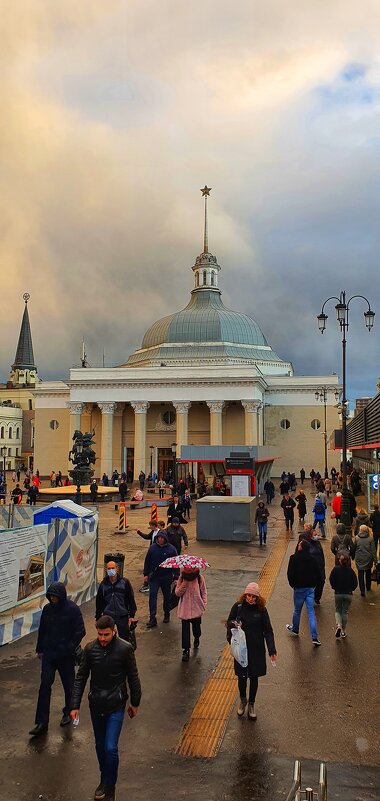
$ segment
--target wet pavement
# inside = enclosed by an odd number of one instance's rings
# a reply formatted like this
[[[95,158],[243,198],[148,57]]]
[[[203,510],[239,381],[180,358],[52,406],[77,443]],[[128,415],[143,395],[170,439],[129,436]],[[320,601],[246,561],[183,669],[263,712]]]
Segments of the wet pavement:
[[[292,599],[286,578],[287,560],[296,543],[291,541],[268,606],[276,636],[278,667],[273,669],[268,661],[268,675],[260,680],[255,723],[232,714],[218,755],[213,759],[186,758],[175,754],[176,743],[205,683],[214,668],[226,641],[223,623],[236,596],[248,581],[256,579],[283,524],[277,498],[272,508],[268,547],[260,550],[257,543],[236,545],[195,542],[195,521],[187,525],[191,543],[190,552],[203,553],[213,566],[206,576],[210,602],[204,620],[200,651],[192,652],[189,664],[181,663],[180,624],[174,611],[171,623],[146,632],[147,597],[136,592],[139,618],[137,659],[143,687],[142,705],[135,721],[126,718],[120,742],[121,759],[118,789],[118,801],[152,801],[199,797],[211,801],[267,801],[285,797],[291,784],[294,759],[301,758],[304,783],[317,786],[319,760],[327,760],[329,797],[349,801],[373,801],[380,798],[380,774],[378,677],[380,591],[376,589],[364,600],[356,594],[350,614],[347,640],[334,640],[334,596],[327,585],[317,616],[322,648],[314,648],[304,619],[299,640],[286,633],[285,624],[291,620]],[[63,691],[58,677],[53,691],[49,735],[34,741],[26,734],[33,723],[40,665],[34,654],[36,634],[1,649],[0,679],[1,703],[0,801],[71,801],[91,798],[99,777],[86,699],[83,703],[79,728],[59,728]],[[111,504],[101,508],[101,531],[99,549],[99,573],[105,551],[116,549],[127,553],[127,572],[136,591],[141,584],[141,568],[147,544],[130,529],[126,535],[112,534],[116,514]],[[94,602],[83,607],[88,640],[93,638]],[[147,512],[130,512],[128,522],[146,530]],[[323,544],[330,567],[329,543]]]

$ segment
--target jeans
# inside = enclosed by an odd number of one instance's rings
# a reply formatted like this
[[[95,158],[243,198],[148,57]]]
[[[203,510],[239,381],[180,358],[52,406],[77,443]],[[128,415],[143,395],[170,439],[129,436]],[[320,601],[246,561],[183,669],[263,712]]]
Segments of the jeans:
[[[325,537],[326,536],[325,531],[325,519],[314,519],[314,523],[313,525],[315,530],[316,530],[318,525],[319,525],[320,530],[323,537]]]
[[[118,747],[118,742],[122,727],[124,718],[125,709],[123,708],[107,714],[101,715],[90,710],[95,740],[96,751],[101,775],[101,782],[108,786],[112,787],[116,784],[117,780],[119,760]]]
[[[335,615],[336,623],[344,632],[347,625],[348,613],[349,607],[352,601],[352,595],[346,594],[335,594]]]
[[[368,568],[367,570],[358,569],[358,581],[361,594],[364,596],[366,587],[367,591],[371,590],[371,576],[372,568]]]
[[[254,677],[250,679],[249,697],[248,699],[250,703],[254,703],[256,697],[258,686],[258,677]],[[238,677],[238,685],[240,698],[245,699],[247,698],[247,677]]]
[[[184,620],[182,620],[182,646],[183,650],[188,651],[190,650],[190,623],[192,628],[192,632],[195,639],[199,639],[201,636],[201,617],[197,617],[199,618],[195,618]]]
[[[263,541],[265,545],[266,542],[267,532],[267,521],[258,521],[258,525],[259,537],[260,545],[261,545]]]
[[[292,629],[295,634],[299,632],[300,619],[303,605],[306,604],[309,621],[311,635],[313,640],[318,638],[316,619],[314,609],[314,588],[310,587],[305,588],[294,588],[294,610],[292,624]]]
[[[266,501],[268,505],[271,504],[272,499],[272,495],[268,495],[267,493],[266,500]]]
[[[57,670],[60,676],[64,690],[65,698],[65,704],[62,711],[65,716],[69,713],[71,698],[75,677],[75,661],[73,655],[60,660],[51,660],[43,654],[41,664],[41,680],[36,711],[35,724],[47,724],[49,720],[51,693],[52,686],[55,679],[55,674]]]
[[[159,588],[161,588],[163,596],[163,607],[164,615],[169,615],[171,610],[171,588],[172,580],[171,571],[164,571],[170,574],[168,575],[156,577],[152,576],[149,581],[149,609],[151,617],[155,617],[157,610],[157,597]]]

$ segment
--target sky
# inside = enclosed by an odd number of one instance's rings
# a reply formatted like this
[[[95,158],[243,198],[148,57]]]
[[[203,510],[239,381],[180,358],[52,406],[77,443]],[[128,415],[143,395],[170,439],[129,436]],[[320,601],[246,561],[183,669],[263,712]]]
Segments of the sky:
[[[66,378],[70,367],[79,364],[82,336],[92,366],[121,364],[140,344],[145,331],[155,320],[186,306],[193,283],[192,264],[202,249],[203,204],[199,190],[206,182],[212,189],[209,205],[209,246],[222,268],[219,280],[225,305],[255,318],[275,351],[301,374],[341,373],[341,342],[333,303],[327,304],[328,324],[322,337],[315,321],[324,299],[341,292],[366,295],[377,315],[371,334],[364,326],[365,301],[353,300],[348,337],[348,380],[350,397],[375,394],[379,374],[380,291],[379,287],[380,89],[380,5],[377,0],[327,0],[322,4],[304,0],[192,0],[80,0],[13,0],[2,5],[0,167],[0,268],[1,292],[0,379],[5,381],[15,354],[23,307],[22,293],[30,292],[29,310],[36,361],[41,379]]]

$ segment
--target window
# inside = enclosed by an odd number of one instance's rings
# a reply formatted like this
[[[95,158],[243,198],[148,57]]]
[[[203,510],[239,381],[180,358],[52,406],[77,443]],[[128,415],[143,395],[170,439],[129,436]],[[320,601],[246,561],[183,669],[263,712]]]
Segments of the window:
[[[8,448],[8,456],[10,457],[12,454],[11,448]]]
[[[49,424],[50,428],[53,430],[54,430],[58,429],[59,425],[58,421],[56,420],[51,420]]]
[[[200,286],[199,285],[199,274],[197,271],[196,276],[196,287]]]
[[[8,433],[8,438],[11,439],[12,439],[12,433],[13,435],[12,428],[9,428]]]
[[[310,426],[311,424],[312,429],[317,430],[321,427],[321,423],[320,420],[316,419],[312,419]]]
[[[290,425],[290,421],[287,419],[282,419],[280,422],[280,427],[284,430],[285,430],[289,429]]]
[[[19,456],[19,449],[20,448],[16,447],[16,455],[15,453],[16,457]]]
[[[175,413],[172,411],[166,411],[163,415],[163,420],[166,425],[171,425],[174,423],[175,419]]]
[[[0,436],[3,440],[5,437],[5,430],[4,426],[2,426],[0,432]]]
[[[20,429],[21,428],[17,427],[16,432],[16,439],[20,439]]]
[[[215,275],[213,271],[211,273],[211,286],[214,286],[214,275]]]
[[[32,410],[33,408],[32,403],[32,399],[29,399],[29,410]]]
[[[205,270],[203,272],[203,285],[206,285],[207,278],[207,274]]]

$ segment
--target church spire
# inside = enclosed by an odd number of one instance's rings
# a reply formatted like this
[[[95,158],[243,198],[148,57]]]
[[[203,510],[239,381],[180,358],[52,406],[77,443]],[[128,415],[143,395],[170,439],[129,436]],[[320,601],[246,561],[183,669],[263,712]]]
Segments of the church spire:
[[[204,237],[203,252],[208,254],[208,227],[207,204],[207,199],[210,194],[211,189],[205,185],[203,189],[200,190],[204,199],[205,203],[204,208]]]
[[[28,385],[36,383],[37,369],[34,362],[34,358],[31,331],[27,304],[30,298],[30,294],[26,293],[23,296],[25,304],[19,337],[15,359],[10,372],[10,382],[14,385]]]
[[[211,290],[220,294],[218,286],[218,274],[221,269],[217,262],[217,258],[208,252],[208,225],[207,200],[212,189],[206,185],[200,191],[204,200],[204,229],[203,252],[196,258],[196,262],[192,268],[194,273],[195,285],[193,291],[197,293]]]

